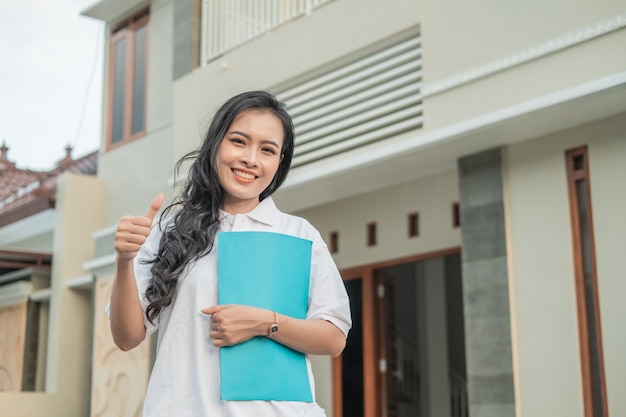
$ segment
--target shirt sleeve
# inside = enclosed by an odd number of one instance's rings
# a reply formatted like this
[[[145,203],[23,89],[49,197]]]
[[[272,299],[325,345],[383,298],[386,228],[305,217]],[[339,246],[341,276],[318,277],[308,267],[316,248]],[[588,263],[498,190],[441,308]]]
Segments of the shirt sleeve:
[[[336,326],[347,336],[352,323],[351,318],[349,301],[343,281],[331,255],[325,245],[316,247],[315,244],[312,255],[311,272],[311,277],[309,301],[309,307],[307,313],[307,319],[321,319],[329,321]]]
[[[154,323],[150,323],[146,314],[146,309],[150,303],[145,295],[146,289],[150,282],[152,276],[151,269],[152,265],[149,261],[153,260],[157,254],[160,241],[162,234],[157,225],[152,230],[147,240],[141,248],[134,260],[134,272],[139,296],[144,316],[144,323],[146,330],[146,338],[157,330],[159,322],[159,315],[154,319]]]

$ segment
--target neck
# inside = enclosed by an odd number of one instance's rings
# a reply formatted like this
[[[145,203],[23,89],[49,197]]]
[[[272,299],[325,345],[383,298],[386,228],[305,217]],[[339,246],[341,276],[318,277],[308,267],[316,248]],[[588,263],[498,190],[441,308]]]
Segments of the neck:
[[[232,202],[225,201],[222,210],[232,215],[239,214],[244,214],[248,213],[258,206],[259,202],[258,200],[247,200],[243,201],[239,200],[240,201],[230,201]]]

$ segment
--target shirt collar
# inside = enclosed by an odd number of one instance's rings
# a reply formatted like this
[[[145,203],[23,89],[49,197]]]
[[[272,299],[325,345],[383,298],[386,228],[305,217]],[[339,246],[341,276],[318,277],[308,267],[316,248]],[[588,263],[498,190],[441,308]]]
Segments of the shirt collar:
[[[252,211],[244,214],[241,214],[255,221],[271,226],[275,226],[276,224],[277,214],[280,213],[273,200],[270,196],[261,201]],[[235,215],[230,214],[220,209],[220,220],[230,219],[234,218]]]

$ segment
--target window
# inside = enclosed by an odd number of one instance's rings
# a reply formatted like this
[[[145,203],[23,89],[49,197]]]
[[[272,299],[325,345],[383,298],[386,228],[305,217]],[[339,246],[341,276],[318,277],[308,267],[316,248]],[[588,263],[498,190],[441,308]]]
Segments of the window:
[[[146,10],[140,13],[116,26],[112,33],[110,41],[109,90],[109,102],[108,109],[109,113],[108,134],[108,149],[128,141],[144,136],[146,131],[145,121],[146,115],[146,90],[147,54],[149,12]]]
[[[331,232],[330,233],[330,245],[329,249],[332,254],[338,253],[339,249],[339,235],[338,231],[333,231]]]
[[[418,212],[408,213],[408,237],[410,238],[419,236],[419,214]]]
[[[589,165],[587,147],[583,146],[566,152],[566,160],[572,233],[575,280],[577,299],[579,334],[585,417],[604,417],[608,416],[604,370],[601,327],[595,253],[590,187]]]
[[[460,207],[458,202],[454,202],[452,205],[452,224],[453,228],[457,228],[460,227],[461,222],[460,211]]]
[[[368,247],[371,247],[376,246],[377,242],[377,231],[376,222],[371,222],[367,224],[367,230],[366,243]]]

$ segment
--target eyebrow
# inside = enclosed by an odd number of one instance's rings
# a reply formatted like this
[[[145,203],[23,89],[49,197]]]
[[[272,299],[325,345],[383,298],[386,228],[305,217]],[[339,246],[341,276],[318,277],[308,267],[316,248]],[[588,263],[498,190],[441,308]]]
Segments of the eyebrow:
[[[243,136],[247,139],[250,140],[251,138],[251,136],[243,132],[237,131],[231,131],[227,132],[228,135],[233,134],[237,134]],[[263,144],[269,144],[273,145],[277,148],[279,149],[281,148],[278,144],[277,142],[270,140],[265,140],[260,142]]]

